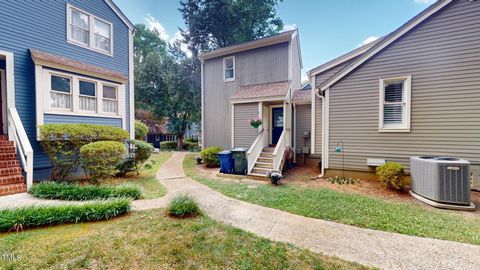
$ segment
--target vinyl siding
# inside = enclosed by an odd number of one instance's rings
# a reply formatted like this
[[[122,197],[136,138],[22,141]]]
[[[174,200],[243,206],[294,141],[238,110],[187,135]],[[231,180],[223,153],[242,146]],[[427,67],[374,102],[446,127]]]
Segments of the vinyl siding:
[[[0,36],[0,50],[14,52],[15,93],[16,107],[34,150],[34,168],[43,167],[50,162],[42,152],[36,139],[35,76],[34,67],[28,48],[34,48],[47,52],[120,72],[127,75],[129,59],[128,48],[128,28],[103,0],[73,0],[69,1],[58,0],[54,1],[2,1],[2,7],[0,11]],[[113,57],[106,55],[81,47],[67,43],[66,28],[66,2],[86,11],[113,24]],[[127,126],[129,130],[129,93],[127,84],[125,95],[126,99]]]
[[[476,163],[480,162],[480,97],[480,32],[478,26],[480,22],[480,1],[457,0],[403,37],[395,42],[330,88],[330,168],[336,169],[341,168],[341,155],[334,153],[335,144],[340,140],[344,141],[346,169],[365,171],[371,170],[366,165],[367,158],[382,158],[403,163],[408,169],[410,155],[444,155],[461,157]],[[412,75],[411,133],[382,133],[378,132],[379,112],[379,78]]]
[[[292,45],[292,89],[295,90],[300,89],[302,85],[301,82],[301,63],[300,56],[301,58],[300,51],[298,45],[299,40],[298,42],[299,37],[297,34],[294,39],[293,39],[291,43]]]
[[[305,141],[303,135],[304,137],[305,132],[310,131],[311,133],[311,104],[308,104],[304,105],[296,105],[295,109],[295,116],[296,128],[295,133],[296,151],[299,152],[305,145]],[[310,138],[307,142],[307,147],[310,148]]]
[[[206,60],[204,64],[204,118],[204,147],[217,146],[227,149],[231,147],[231,108],[230,99],[239,87],[245,85],[273,82],[284,81],[288,80],[288,42],[275,45],[256,49],[235,54],[235,66],[236,77],[234,82],[224,82],[223,77],[223,57]]]
[[[70,123],[81,124],[90,124],[105,125],[122,128],[122,119],[118,118],[97,117],[87,116],[78,116],[66,115],[48,114],[44,114],[44,120],[45,124],[66,124]]]
[[[315,96],[315,145],[314,154],[319,155],[323,154],[322,153],[322,125],[323,121],[322,114],[322,101],[319,97]]]
[[[258,103],[249,103],[245,104],[234,104],[234,147],[244,147],[249,148],[257,136],[258,134],[258,130],[250,126],[250,120],[255,117],[259,115],[258,107]]]

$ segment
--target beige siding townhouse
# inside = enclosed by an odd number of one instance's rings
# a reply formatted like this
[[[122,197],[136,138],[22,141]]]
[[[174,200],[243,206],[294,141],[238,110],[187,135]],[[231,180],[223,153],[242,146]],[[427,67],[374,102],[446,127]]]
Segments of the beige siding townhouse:
[[[309,126],[305,126],[305,121],[310,122],[310,103],[312,92],[307,90],[301,90],[301,72],[302,64],[299,37],[297,29],[269,37],[241,44],[219,49],[199,56],[202,63],[202,143],[203,147],[217,146],[227,149],[243,147],[248,149],[248,173],[252,175],[263,176],[270,170],[279,168],[286,147],[296,147],[295,118],[294,111],[297,105],[300,107],[299,115],[302,119],[301,129],[304,133]],[[250,126],[250,120],[259,115],[263,121],[263,125],[256,129]]]
[[[401,162],[408,168],[410,156],[423,155],[457,156],[471,161],[474,169],[480,164],[480,1],[464,0],[440,0],[395,31],[385,37],[309,71],[313,97],[311,106],[313,138],[311,144],[312,152],[320,155],[326,176],[335,175],[343,168],[342,154],[345,160],[345,169],[358,176],[359,172],[372,173],[377,165],[387,161]],[[343,145],[343,153],[336,151],[337,147]]]

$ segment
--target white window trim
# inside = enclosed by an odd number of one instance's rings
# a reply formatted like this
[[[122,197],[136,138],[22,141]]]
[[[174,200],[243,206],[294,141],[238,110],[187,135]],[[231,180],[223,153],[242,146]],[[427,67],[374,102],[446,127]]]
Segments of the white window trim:
[[[229,56],[231,57],[227,57],[223,58],[223,69],[222,67],[224,82],[230,82],[235,81],[236,74],[235,61],[235,56]],[[226,78],[226,64],[225,66],[226,60],[230,60],[228,59],[233,59],[233,78]]]
[[[118,115],[120,109],[119,106],[120,105],[119,98],[119,89],[118,85],[113,84],[109,83],[106,83],[102,84],[102,95],[100,99],[101,99],[102,105],[102,109],[101,113],[107,115]],[[105,100],[116,101],[117,103],[117,113],[105,112],[103,110],[103,101]],[[106,98],[103,97],[103,86],[107,86],[115,88],[116,94],[116,99]]]
[[[95,51],[106,55],[113,56],[113,24],[105,20],[93,15],[92,14],[81,9],[71,5],[71,4],[67,3],[66,5],[67,13],[66,11],[67,16],[66,25],[67,39],[67,43],[75,45]],[[90,44],[86,45],[73,39],[71,35],[70,26],[72,15],[72,9],[76,10],[89,16],[89,43]],[[108,52],[94,47],[94,35],[95,37],[94,28],[94,23],[95,19],[104,22],[110,26],[110,49]]]
[[[380,78],[379,81],[379,132],[410,132],[411,126],[411,75],[407,76],[403,76],[386,78]],[[396,80],[404,80],[403,107],[402,115],[403,119],[402,120],[403,124],[398,126],[384,126],[384,90],[385,82],[392,81]]]
[[[56,114],[83,116],[117,118],[123,118],[123,125],[126,125],[125,121],[126,117],[125,102],[125,94],[120,94],[125,92],[125,84],[117,84],[99,79],[95,79],[79,75],[71,74],[58,71],[54,71],[47,69],[42,69],[43,80],[42,85],[36,85],[37,89],[46,94],[36,95],[39,96],[44,96],[45,98],[43,102],[43,112],[39,112],[37,113]],[[71,78],[71,83],[72,109],[64,109],[52,108],[50,102],[50,94],[51,90],[50,83],[50,75]],[[96,83],[96,91],[97,111],[87,111],[79,109],[79,80]],[[117,113],[103,113],[103,99],[98,97],[103,97],[103,85],[115,87],[117,92]]]
[[[79,108],[78,111],[82,112],[93,113],[97,113],[99,112],[98,108],[98,90],[99,86],[98,81],[90,79],[86,79],[80,78],[76,81],[78,81],[78,97],[84,97],[91,98],[95,98],[96,103],[96,107],[95,111],[86,110],[82,110]],[[80,87],[79,85],[80,81],[92,83],[95,85],[95,96],[84,95],[80,94]],[[79,104],[77,105],[79,106]]]
[[[48,94],[45,96],[48,96],[49,104],[49,106],[52,110],[66,112],[70,112],[72,111],[74,106],[73,103],[73,97],[74,93],[73,86],[74,82],[73,77],[66,74],[62,74],[55,72],[51,72],[50,76],[48,78],[48,88],[47,86]],[[51,92],[60,94],[69,95],[70,97],[71,107],[69,108],[52,108],[51,105]],[[66,78],[70,80],[70,91],[69,93],[53,90],[52,89],[51,80],[51,76]]]

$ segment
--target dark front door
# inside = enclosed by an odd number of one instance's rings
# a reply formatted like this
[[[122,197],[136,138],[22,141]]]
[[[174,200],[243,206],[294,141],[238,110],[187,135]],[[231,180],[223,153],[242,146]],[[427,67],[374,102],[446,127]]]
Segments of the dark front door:
[[[283,108],[272,108],[272,144],[276,145],[282,133],[284,125],[284,113]]]

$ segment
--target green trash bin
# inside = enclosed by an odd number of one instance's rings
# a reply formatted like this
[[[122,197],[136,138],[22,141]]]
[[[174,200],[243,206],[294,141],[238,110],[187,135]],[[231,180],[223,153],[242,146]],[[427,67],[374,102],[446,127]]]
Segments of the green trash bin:
[[[232,158],[234,161],[234,172],[235,174],[246,175],[247,173],[247,159],[246,155],[247,149],[245,148],[235,148],[231,150]]]

